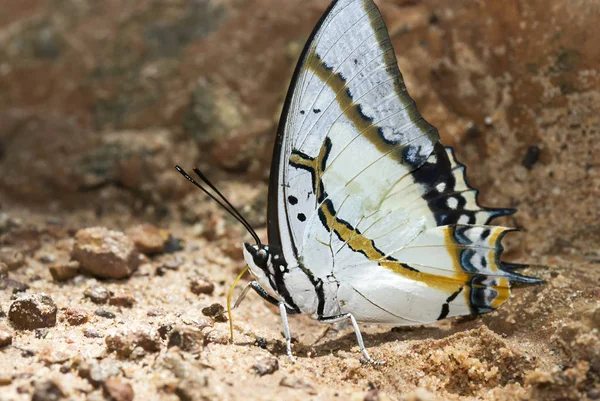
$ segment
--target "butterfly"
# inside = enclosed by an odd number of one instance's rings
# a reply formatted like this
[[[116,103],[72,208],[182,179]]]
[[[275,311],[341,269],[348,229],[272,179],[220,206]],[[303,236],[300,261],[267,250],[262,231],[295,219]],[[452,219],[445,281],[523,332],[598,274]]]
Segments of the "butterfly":
[[[497,308],[509,298],[511,283],[539,283],[539,279],[519,274],[515,270],[525,266],[501,262],[502,238],[513,229],[489,225],[494,218],[515,213],[514,209],[494,209],[482,207],[477,203],[477,191],[465,181],[465,167],[457,161],[452,149],[441,144],[438,131],[423,118],[406,89],[382,15],[372,0],[338,0],[332,2],[312,32],[300,57],[284,105],[275,143],[270,175],[267,212],[268,244],[263,244],[248,222],[198,169],[193,168],[205,185],[199,184],[178,166],[178,171],[209,195],[242,223],[254,238],[255,244],[243,243],[243,256],[254,279],[242,290],[234,309],[251,289],[279,308],[289,357],[293,360],[287,315],[307,313],[320,322],[331,323],[348,319],[352,324],[364,360],[375,364],[364,345],[358,322],[397,326],[424,324],[455,316],[487,313]]]

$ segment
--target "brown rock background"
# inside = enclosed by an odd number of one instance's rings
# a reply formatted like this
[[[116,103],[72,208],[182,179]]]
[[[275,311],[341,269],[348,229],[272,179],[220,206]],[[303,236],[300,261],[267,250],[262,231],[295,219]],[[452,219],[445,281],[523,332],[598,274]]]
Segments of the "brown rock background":
[[[201,166],[264,235],[267,178],[276,124],[294,65],[308,34],[329,0],[141,0],[136,2],[76,0],[6,0],[0,13],[0,243],[4,252],[18,252],[25,266],[0,270],[1,291],[29,286],[54,296],[58,306],[80,308],[79,299],[61,303],[64,291],[43,268],[43,254],[69,255],[75,230],[100,224],[120,231],[146,222],[170,229],[189,244],[196,244],[209,254],[203,263],[227,268],[224,273],[195,263],[151,261],[167,281],[199,275],[217,281],[214,296],[196,294],[206,305],[223,301],[225,287],[241,264],[239,244],[245,232],[179,176],[172,166]],[[332,367],[340,373],[331,380],[373,393],[366,381],[384,389],[394,399],[405,396],[406,382],[436,392],[443,400],[491,391],[497,399],[510,399],[510,393],[542,399],[594,399],[598,380],[597,353],[586,359],[564,344],[582,335],[591,350],[597,334],[581,327],[597,327],[597,318],[581,326],[600,298],[597,291],[600,257],[600,3],[588,0],[450,0],[379,0],[406,82],[423,115],[438,128],[445,144],[455,146],[458,159],[468,166],[468,177],[485,205],[517,207],[520,213],[499,222],[525,231],[507,237],[505,259],[552,265],[551,272],[544,271],[551,290],[522,298],[513,307],[484,318],[483,323],[500,334],[530,333],[514,341],[533,341],[539,365],[527,360],[514,384],[512,374],[485,353],[481,377],[494,377],[493,386],[464,389],[465,382],[438,378],[417,365],[407,368],[404,361],[391,363],[404,373],[405,382],[396,383],[394,375],[364,373],[350,364]],[[298,379],[285,379],[310,395],[328,385],[326,381],[313,382],[304,369]],[[423,337],[410,331],[367,338],[367,342]],[[534,302],[526,315],[533,322],[529,330],[502,321],[517,321],[528,302]],[[492,337],[473,347],[469,336],[464,342],[467,355],[502,340]],[[133,311],[160,307],[142,294]],[[82,342],[103,333],[92,319]],[[9,290],[0,299],[0,325],[10,302]],[[399,349],[422,356],[430,343]],[[436,362],[449,369],[471,364],[462,360],[448,365],[437,353]],[[143,267],[133,281],[143,288],[149,270]],[[570,336],[557,326],[565,320],[578,329]],[[30,334],[16,333],[12,342],[22,346]],[[247,310],[248,329],[262,324]],[[438,399],[422,392],[407,399]],[[328,355],[329,347],[319,345],[316,356]],[[549,347],[557,350],[546,360],[543,351]],[[5,372],[0,370],[0,386],[8,380]],[[445,342],[433,346],[446,355]],[[277,334],[277,320],[269,315],[273,330]],[[528,355],[510,355],[518,363]],[[64,286],[78,286],[78,276]],[[179,285],[178,291],[187,291],[188,284]],[[101,397],[102,390],[88,390]]]

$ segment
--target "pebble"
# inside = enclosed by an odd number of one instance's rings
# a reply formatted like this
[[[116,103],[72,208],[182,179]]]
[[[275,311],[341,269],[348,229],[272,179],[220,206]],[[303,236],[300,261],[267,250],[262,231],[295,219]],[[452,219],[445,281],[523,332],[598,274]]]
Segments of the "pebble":
[[[217,303],[215,303],[211,305],[202,309],[202,313],[206,316],[213,317],[216,321],[221,322],[225,322],[227,321],[227,317],[225,316],[225,312],[224,308],[221,304]]]
[[[263,376],[268,374],[272,374],[279,369],[278,359],[274,357],[270,356],[266,356],[264,357],[257,357],[257,363],[253,367],[254,371],[260,376]]]
[[[108,359],[105,359],[100,362],[95,360],[83,361],[77,367],[79,376],[85,379],[95,387],[102,385],[105,381],[111,377],[117,376],[122,373],[115,363]]]
[[[118,401],[132,401],[134,398],[134,392],[132,386],[128,383],[121,379],[117,377],[109,377],[103,384],[103,388],[106,394],[111,400]]]
[[[169,236],[165,243],[164,244],[164,253],[174,253],[183,250],[182,240],[178,238],[171,235],[169,235]]]
[[[127,327],[107,336],[105,340],[106,342],[108,352],[115,352],[120,356],[125,357],[129,357],[133,352],[136,347],[141,347],[144,351],[151,352],[158,352],[160,349],[161,341],[159,333],[153,328],[149,326],[140,326],[132,328]]]
[[[96,310],[95,313],[98,316],[103,317],[109,319],[113,319],[117,316],[114,313],[108,310],[100,308],[101,309]]]
[[[134,305],[136,301],[134,297],[128,294],[124,293],[119,293],[114,295],[109,298],[109,304],[111,305],[125,307],[129,308],[133,306]]]
[[[214,284],[205,278],[201,277],[198,277],[190,279],[190,288],[191,292],[197,295],[204,294],[209,295],[213,293],[215,288]]]
[[[8,346],[12,344],[13,335],[12,334],[7,327],[0,327],[0,349]]]
[[[14,327],[18,329],[31,330],[39,328],[50,327],[54,326],[56,323],[57,308],[53,300],[47,294],[42,293],[38,294],[29,294],[23,295],[12,303],[9,310],[9,318]]]
[[[24,283],[11,279],[7,278],[2,278],[4,279],[0,279],[0,290],[3,290],[8,288],[12,288],[12,293],[15,294],[25,292],[31,287],[28,284]]]
[[[75,236],[75,244],[71,255],[73,259],[79,261],[81,265],[81,270],[97,277],[104,278],[119,279],[129,277],[137,268],[140,262],[139,255],[136,250],[135,245],[131,239],[121,232],[108,230],[106,227],[93,227],[84,229],[78,231]]]
[[[64,399],[65,395],[59,385],[55,381],[51,380],[43,380],[45,381],[36,382],[33,393],[32,397],[32,401],[56,401]]]
[[[93,302],[97,304],[105,304],[108,300],[110,295],[109,291],[105,288],[99,285],[95,284],[88,288],[84,292],[84,296],[88,298]]]
[[[79,273],[80,267],[80,263],[73,260],[63,264],[56,264],[49,267],[50,273],[55,281],[66,281],[70,279],[75,277]]]
[[[183,264],[183,260],[178,257],[174,257],[176,258],[169,259],[156,269],[156,275],[160,276],[164,276],[165,275],[167,270],[176,270]]]
[[[66,320],[69,324],[73,326],[77,325],[81,325],[89,321],[89,315],[85,310],[74,308],[67,308],[64,312],[64,316]]]
[[[85,329],[83,332],[84,336],[87,338],[102,338],[103,336],[100,332],[94,329]]]
[[[8,271],[12,271],[17,269],[25,264],[25,259],[24,255],[20,252],[12,248],[4,247],[0,249],[0,263],[5,264]]]
[[[165,238],[158,228],[150,224],[142,224],[130,228],[124,232],[133,242],[138,252],[148,255],[162,253],[164,249]]]
[[[201,352],[204,344],[204,333],[199,329],[186,326],[176,326],[169,333],[168,347],[177,346],[182,350],[190,353],[197,354]]]

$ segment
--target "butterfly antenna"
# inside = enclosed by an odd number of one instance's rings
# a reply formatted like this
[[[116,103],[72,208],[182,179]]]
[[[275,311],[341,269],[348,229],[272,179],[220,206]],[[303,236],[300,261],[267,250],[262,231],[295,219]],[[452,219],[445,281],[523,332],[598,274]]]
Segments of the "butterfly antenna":
[[[258,245],[262,245],[260,239],[255,231],[245,218],[241,214],[225,197],[195,166],[194,171],[201,179],[205,183],[214,191],[215,191],[220,198],[218,198],[213,194],[209,192],[206,188],[196,181],[184,170],[180,166],[176,165],[175,168],[181,174],[189,181],[201,190],[231,215],[243,225],[251,235]]]

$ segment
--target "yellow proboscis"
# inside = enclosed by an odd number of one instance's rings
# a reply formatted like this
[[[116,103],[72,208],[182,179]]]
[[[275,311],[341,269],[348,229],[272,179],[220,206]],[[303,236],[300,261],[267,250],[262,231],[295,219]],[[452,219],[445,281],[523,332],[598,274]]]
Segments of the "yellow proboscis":
[[[230,340],[232,343],[234,338],[233,333],[233,325],[231,309],[231,301],[234,289],[244,274],[248,271],[249,267],[247,264],[245,267],[239,274],[234,281],[228,293],[227,300],[227,311],[229,320],[230,330]]]

